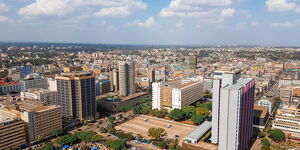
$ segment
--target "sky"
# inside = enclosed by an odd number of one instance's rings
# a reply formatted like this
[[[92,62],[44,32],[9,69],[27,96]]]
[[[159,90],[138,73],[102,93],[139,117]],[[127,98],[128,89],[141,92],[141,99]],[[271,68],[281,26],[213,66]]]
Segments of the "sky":
[[[268,45],[281,45],[300,46],[300,0],[0,0],[0,41],[31,42],[57,42],[119,44],[164,44],[187,45],[227,44]]]

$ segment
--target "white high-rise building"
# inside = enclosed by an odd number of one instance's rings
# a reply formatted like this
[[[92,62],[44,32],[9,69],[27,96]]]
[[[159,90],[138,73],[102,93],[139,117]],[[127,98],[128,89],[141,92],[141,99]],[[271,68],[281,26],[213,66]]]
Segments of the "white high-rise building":
[[[216,144],[218,143],[219,133],[219,125],[220,107],[220,96],[221,88],[229,84],[233,84],[238,78],[239,80],[240,74],[241,73],[238,69],[237,71],[215,71],[214,74],[213,84],[212,95],[213,93],[212,100],[213,104],[212,105],[212,135],[211,139],[212,143]]]
[[[153,83],[152,86],[152,109],[156,109],[160,110],[162,107],[161,102],[162,86],[163,86],[161,82],[157,83]]]
[[[253,128],[253,121],[255,88],[255,83],[254,79],[248,78],[239,78],[239,72],[223,72],[221,76],[216,75],[214,81],[213,86],[213,103],[212,122],[213,120],[212,129],[212,143],[215,143],[219,145],[219,149],[226,150],[246,150],[250,149],[250,144],[252,140]]]

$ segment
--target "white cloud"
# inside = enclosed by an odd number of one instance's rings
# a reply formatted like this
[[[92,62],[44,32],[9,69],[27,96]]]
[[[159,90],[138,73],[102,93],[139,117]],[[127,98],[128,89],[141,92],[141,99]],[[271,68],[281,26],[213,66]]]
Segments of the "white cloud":
[[[269,11],[272,12],[280,12],[291,11],[300,12],[300,7],[295,3],[288,0],[268,0],[265,2],[267,6]]]
[[[155,21],[154,17],[150,17],[144,22],[142,22],[138,20],[136,20],[130,23],[126,24],[126,26],[135,26],[144,27],[148,27],[146,28],[152,27],[156,25],[156,21]]]
[[[63,15],[71,11],[72,9],[69,4],[70,0],[35,0],[37,1],[33,3],[24,7],[19,10],[19,14],[23,16],[48,16],[53,15],[58,16]]]
[[[0,12],[8,12],[9,11],[9,7],[5,4],[4,3],[0,3]]]
[[[295,27],[296,26],[296,22],[293,22],[287,21],[285,22],[275,22],[270,24],[270,26],[275,27]]]
[[[163,17],[171,17],[183,19],[186,18],[194,18],[201,22],[201,26],[205,25],[206,24],[219,24],[225,21],[226,17],[227,18],[233,17],[236,11],[234,8],[228,8],[237,0],[171,0],[171,1],[168,7],[164,8],[160,11],[160,16]],[[180,23],[176,26],[180,26]]]
[[[110,25],[105,29],[109,32],[117,30],[116,29],[116,27],[112,25]]]
[[[62,16],[70,13],[71,12],[82,14],[87,13],[96,9],[99,10],[96,12],[90,12],[98,16],[106,16],[110,17],[121,16],[126,16],[130,15],[132,11],[139,10],[147,8],[147,4],[140,0],[34,0],[36,1],[24,7],[19,9],[19,14],[23,16],[31,17],[46,16]]]
[[[175,26],[178,28],[180,28],[184,26],[183,20],[179,20],[176,24]]]
[[[221,12],[221,16],[227,18],[228,17],[232,17],[234,15],[235,11],[235,9],[231,8],[227,8],[229,9],[223,9]]]
[[[110,7],[108,8],[103,8],[99,11],[93,14],[96,16],[101,17],[126,17],[130,15],[130,12],[128,7]]]
[[[0,16],[0,23],[9,23],[13,21],[13,20],[5,16]]]

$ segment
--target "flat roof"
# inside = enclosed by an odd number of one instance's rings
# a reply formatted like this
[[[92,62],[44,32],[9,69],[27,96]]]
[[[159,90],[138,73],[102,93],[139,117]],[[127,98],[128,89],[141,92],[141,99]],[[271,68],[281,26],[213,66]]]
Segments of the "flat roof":
[[[189,135],[185,138],[197,140],[201,138],[210,128],[211,130],[212,124],[212,122],[208,121],[206,121],[203,123]]]
[[[265,118],[265,116],[266,116],[268,111],[268,107],[261,106],[255,105],[254,106],[254,116],[257,117],[261,118]]]
[[[251,78],[242,78],[238,79],[236,83],[232,85],[227,85],[229,86],[224,87],[224,89],[234,90],[238,90],[244,86],[248,83],[254,79]]]
[[[124,97],[119,98],[122,100],[120,101],[124,101],[128,100],[141,96],[148,94],[147,92],[137,92],[139,93],[135,93],[131,95]]]

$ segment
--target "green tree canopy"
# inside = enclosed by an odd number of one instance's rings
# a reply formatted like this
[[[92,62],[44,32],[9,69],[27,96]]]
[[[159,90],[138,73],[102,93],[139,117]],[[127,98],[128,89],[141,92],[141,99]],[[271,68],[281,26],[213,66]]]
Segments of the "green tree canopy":
[[[184,106],[182,109],[182,111],[186,114],[184,115],[188,118],[191,118],[196,112],[196,108],[193,106]]]
[[[212,102],[208,102],[206,103],[198,103],[197,102],[196,107],[201,108],[207,108],[208,110],[212,110]]]
[[[124,140],[113,140],[109,139],[107,140],[103,143],[104,145],[109,147],[113,149],[114,150],[122,150],[126,148],[126,144]]]
[[[76,136],[77,135],[75,135],[68,134],[63,136],[58,140],[58,144],[66,145],[67,144],[72,144],[76,141],[78,140]]]
[[[56,136],[60,136],[64,134],[65,132],[66,131],[62,128],[58,128],[60,129],[53,130],[52,133],[52,134]]]
[[[277,142],[282,141],[286,140],[285,139],[285,135],[284,132],[283,132],[280,130],[269,130],[268,133],[270,138]]]
[[[167,136],[167,134],[165,130],[166,129],[158,128],[149,128],[148,131],[148,136],[153,138],[156,139],[160,139],[164,137],[165,136]]]
[[[55,149],[53,144],[50,142],[46,143],[41,149],[42,150],[54,150]]]
[[[202,123],[203,121],[204,123],[205,117],[205,116],[201,114],[196,114],[194,115],[193,115],[191,119],[194,123],[198,125]]]
[[[177,121],[184,120],[185,118],[185,114],[182,110],[178,109],[174,109],[168,114],[168,118],[169,116],[172,120],[173,119]]]
[[[261,142],[263,146],[270,146],[270,143],[268,139],[264,138],[260,140],[262,141]]]

